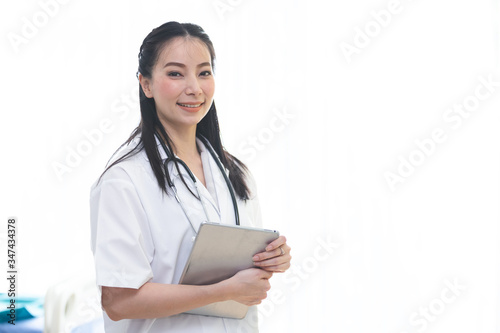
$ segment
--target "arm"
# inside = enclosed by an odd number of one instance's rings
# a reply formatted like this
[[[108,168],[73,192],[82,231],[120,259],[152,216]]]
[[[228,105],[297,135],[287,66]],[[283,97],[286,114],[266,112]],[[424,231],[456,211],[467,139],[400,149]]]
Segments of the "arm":
[[[115,321],[123,319],[138,319],[166,317],[219,301],[234,300],[247,305],[259,304],[267,295],[270,285],[268,280],[272,275],[272,273],[259,269],[252,268],[238,272],[235,276],[215,284],[203,286],[182,285],[151,283],[146,283],[138,289],[110,287],[102,286],[102,306],[110,318]]]

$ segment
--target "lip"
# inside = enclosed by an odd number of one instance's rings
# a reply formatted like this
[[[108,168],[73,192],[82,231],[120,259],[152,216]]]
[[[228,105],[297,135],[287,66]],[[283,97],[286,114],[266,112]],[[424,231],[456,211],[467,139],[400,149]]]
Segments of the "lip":
[[[188,112],[193,112],[191,113],[197,112],[201,110],[205,103],[206,102],[193,102],[181,103],[179,102],[175,104],[182,109]],[[194,107],[192,106],[195,105],[200,105],[196,107]]]

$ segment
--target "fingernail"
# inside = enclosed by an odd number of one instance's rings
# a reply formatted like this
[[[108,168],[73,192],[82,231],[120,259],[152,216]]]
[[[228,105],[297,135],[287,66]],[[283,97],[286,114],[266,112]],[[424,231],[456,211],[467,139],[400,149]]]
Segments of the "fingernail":
[[[266,249],[266,251],[270,251],[272,248],[272,246],[267,246]]]
[[[256,261],[260,258],[257,256],[255,256],[252,258],[254,262],[255,261]]]

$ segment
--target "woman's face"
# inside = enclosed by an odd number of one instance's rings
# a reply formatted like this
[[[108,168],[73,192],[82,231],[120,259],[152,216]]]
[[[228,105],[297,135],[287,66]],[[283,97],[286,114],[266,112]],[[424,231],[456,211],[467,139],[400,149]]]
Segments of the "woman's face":
[[[179,37],[168,42],[161,51],[158,60],[153,69],[151,78],[139,77],[145,95],[149,98],[154,98],[158,116],[167,132],[193,130],[206,114],[212,105],[215,86],[214,78],[212,74],[211,58],[207,46],[197,38],[187,38]]]

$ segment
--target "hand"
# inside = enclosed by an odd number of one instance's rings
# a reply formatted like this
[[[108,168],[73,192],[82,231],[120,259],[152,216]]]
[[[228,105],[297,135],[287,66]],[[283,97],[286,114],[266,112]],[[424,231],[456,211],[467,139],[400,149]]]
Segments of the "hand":
[[[222,284],[226,284],[226,287],[229,292],[229,299],[231,299],[248,306],[259,304],[267,297],[267,291],[271,288],[269,281],[273,274],[264,270],[255,268],[251,268],[240,271],[230,278],[221,282]]]
[[[290,252],[291,248],[286,244],[286,238],[283,236],[281,236],[272,242],[266,247],[266,251],[257,254],[253,256],[254,265],[260,268],[269,272],[285,272],[290,266],[291,257]]]

